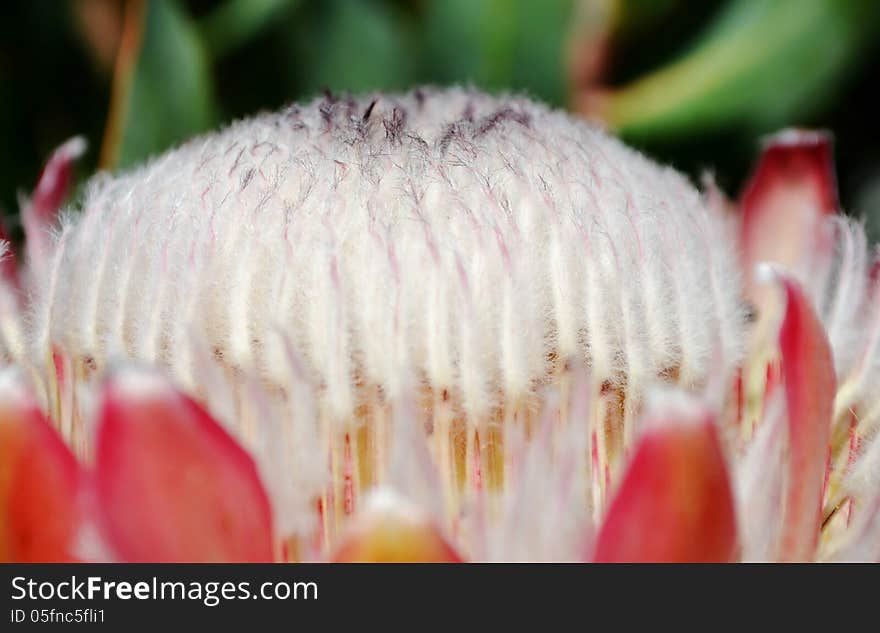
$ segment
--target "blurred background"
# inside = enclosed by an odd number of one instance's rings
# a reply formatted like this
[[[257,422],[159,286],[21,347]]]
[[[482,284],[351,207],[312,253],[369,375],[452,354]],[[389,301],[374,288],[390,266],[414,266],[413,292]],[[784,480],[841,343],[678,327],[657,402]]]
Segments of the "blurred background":
[[[491,91],[518,90],[600,122],[652,156],[688,172],[696,180],[708,169],[728,194],[737,195],[764,134],[791,125],[824,128],[834,132],[841,201],[849,213],[866,218],[872,237],[880,240],[880,90],[876,90],[880,2],[875,0],[32,0],[4,0],[0,13],[0,214],[13,235],[17,234],[17,194],[31,191],[42,164],[54,148],[72,135],[84,134],[91,148],[78,166],[80,181],[97,169],[121,169],[223,122],[330,90],[337,92],[405,89],[419,83],[465,83]]]

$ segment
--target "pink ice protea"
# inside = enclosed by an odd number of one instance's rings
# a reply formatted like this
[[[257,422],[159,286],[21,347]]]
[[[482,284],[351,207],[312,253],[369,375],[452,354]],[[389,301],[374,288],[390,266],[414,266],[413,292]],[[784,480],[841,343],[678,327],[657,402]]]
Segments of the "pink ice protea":
[[[861,227],[834,214],[837,205],[827,137],[793,130],[772,139],[736,211],[713,187],[701,196],[680,174],[654,164],[597,129],[523,98],[487,96],[473,91],[425,89],[404,95],[324,99],[249,119],[186,144],[127,174],[95,177],[77,205],[55,218],[80,141],[68,143],[48,162],[33,200],[23,202],[28,249],[24,268],[7,257],[0,289],[0,356],[11,366],[0,373],[0,510],[8,519],[0,536],[3,559],[192,560],[512,560],[689,561],[867,559],[880,558],[880,441],[880,283]]]

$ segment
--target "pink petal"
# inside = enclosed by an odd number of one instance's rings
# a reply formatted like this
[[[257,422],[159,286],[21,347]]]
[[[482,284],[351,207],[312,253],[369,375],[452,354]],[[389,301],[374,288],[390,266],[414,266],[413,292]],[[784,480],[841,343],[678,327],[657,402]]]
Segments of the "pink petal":
[[[811,560],[815,551],[821,525],[821,509],[824,484],[830,448],[831,429],[836,382],[831,351],[824,329],[800,286],[788,275],[777,273],[777,279],[784,290],[787,302],[779,337],[787,409],[789,444],[789,459],[785,514],[782,544],[782,559],[787,560]]]
[[[113,375],[104,386],[97,441],[96,479],[99,519],[106,537],[120,558],[127,561],[178,561],[209,562],[270,561],[273,557],[272,519],[270,505],[253,460],[198,404],[175,390],[162,376],[141,370],[125,369]]]
[[[83,517],[80,495],[82,480],[81,471],[73,455],[40,411],[23,382],[8,373],[0,376],[0,561],[25,562],[62,562],[74,560],[72,553],[75,538]]]
[[[48,254],[50,239],[49,230],[56,220],[58,212],[68,194],[73,181],[73,162],[85,152],[87,142],[81,137],[73,137],[56,149],[42,170],[31,200],[25,203],[20,211],[27,241],[28,255],[31,262],[41,262]]]
[[[869,280],[872,285],[873,291],[875,293],[880,292],[880,250],[879,248],[869,271]]]
[[[836,212],[838,205],[830,135],[823,133],[798,130],[786,130],[770,138],[765,146],[760,160],[741,197],[741,247],[747,278],[747,290],[753,301],[760,290],[751,279],[755,264],[765,261],[776,263],[795,271],[819,247],[826,248],[830,245],[824,232],[822,220],[824,216]]]
[[[81,137],[74,137],[65,142],[55,150],[41,172],[31,201],[34,214],[45,224],[53,221],[60,206],[66,197],[73,179],[73,162],[83,154],[86,148],[85,140]]]
[[[738,550],[737,532],[732,489],[717,429],[711,413],[703,406],[682,397],[682,401],[651,405],[643,421],[646,427],[601,528],[593,558],[598,562],[724,562],[734,560]]]
[[[333,557],[333,562],[462,562],[461,558],[455,550],[443,537],[434,523],[416,508],[388,491],[383,490],[374,493],[367,501],[364,508],[355,515]]]
[[[20,290],[20,277],[17,260],[11,246],[11,242],[4,226],[0,222],[0,243],[5,242],[9,247],[5,254],[0,259],[0,285],[4,282],[13,289]]]

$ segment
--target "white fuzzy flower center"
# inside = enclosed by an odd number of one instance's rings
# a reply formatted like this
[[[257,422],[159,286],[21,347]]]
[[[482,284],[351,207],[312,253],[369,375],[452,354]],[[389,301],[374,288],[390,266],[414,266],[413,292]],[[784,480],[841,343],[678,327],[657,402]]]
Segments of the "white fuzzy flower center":
[[[559,386],[573,363],[586,366],[595,389],[592,416],[619,426],[609,436],[626,432],[646,385],[661,378],[692,386],[703,383],[713,362],[728,371],[739,358],[743,326],[736,266],[725,222],[676,171],[661,168],[595,128],[523,98],[501,98],[455,89],[359,99],[330,98],[237,122],[221,132],[198,138],[125,175],[97,178],[60,235],[53,275],[38,296],[35,324],[39,358],[58,348],[85,374],[121,357],[163,364],[216,411],[227,407],[247,438],[258,437],[261,417],[246,394],[259,388],[289,405],[270,441],[302,441],[306,406],[326,438],[343,431],[357,456],[371,455],[372,467],[359,466],[353,477],[377,479],[394,441],[386,435],[395,403],[407,393],[416,393],[414,409],[431,434],[444,436],[433,456],[466,482],[480,453],[483,478],[501,477],[503,431],[517,420],[536,418],[547,386]],[[211,387],[213,375],[236,386],[231,392]]]

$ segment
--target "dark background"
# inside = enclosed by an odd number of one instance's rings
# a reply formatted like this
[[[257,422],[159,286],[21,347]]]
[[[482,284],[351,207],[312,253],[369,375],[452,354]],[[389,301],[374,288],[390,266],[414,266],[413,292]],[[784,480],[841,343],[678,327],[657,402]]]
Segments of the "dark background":
[[[874,239],[880,238],[880,99],[876,90],[880,4],[874,0],[736,0],[730,1],[634,0],[6,0],[0,12],[0,216],[15,235],[18,193],[32,189],[42,164],[53,148],[74,134],[84,134],[91,148],[77,167],[80,181],[99,168],[116,169],[131,165],[198,132],[261,109],[274,109],[327,88],[341,92],[407,88],[420,83],[467,83],[492,91],[514,89],[590,117],[596,117],[649,154],[689,172],[696,180],[708,168],[731,196],[739,191],[763,135],[789,125],[825,128],[834,133],[842,201],[846,211],[866,219]],[[607,90],[620,95],[644,77],[655,77],[655,97],[634,99],[637,107],[622,118],[592,107],[593,96]],[[708,63],[665,80],[665,71],[694,56]],[[670,102],[666,120],[643,119],[655,98]]]

